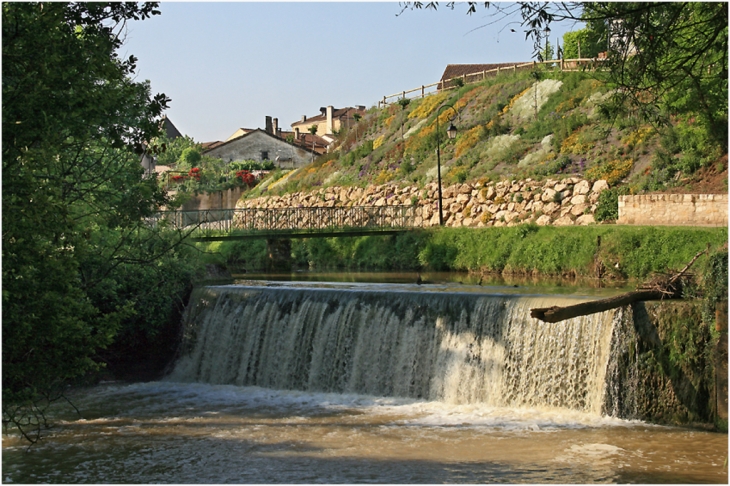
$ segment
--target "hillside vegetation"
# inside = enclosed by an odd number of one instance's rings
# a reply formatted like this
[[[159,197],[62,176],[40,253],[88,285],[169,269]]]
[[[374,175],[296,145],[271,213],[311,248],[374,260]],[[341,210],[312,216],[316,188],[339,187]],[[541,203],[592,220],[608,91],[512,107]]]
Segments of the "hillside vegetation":
[[[490,180],[581,176],[591,181],[605,179],[613,189],[624,193],[696,191],[727,192],[727,148],[713,141],[693,114],[669,115],[670,123],[660,126],[643,117],[645,111],[614,100],[615,90],[603,80],[601,72],[565,72],[542,70],[522,73],[504,73],[499,76],[418,99],[406,100],[380,109],[372,108],[358,124],[347,132],[338,134],[337,147],[308,166],[287,174],[275,173],[248,196],[289,193],[325,186],[364,186],[389,183],[425,185],[436,180],[436,113],[442,105],[452,105],[456,111],[441,108],[439,119],[443,185]],[[448,140],[444,131],[451,120],[459,131],[454,140]]]

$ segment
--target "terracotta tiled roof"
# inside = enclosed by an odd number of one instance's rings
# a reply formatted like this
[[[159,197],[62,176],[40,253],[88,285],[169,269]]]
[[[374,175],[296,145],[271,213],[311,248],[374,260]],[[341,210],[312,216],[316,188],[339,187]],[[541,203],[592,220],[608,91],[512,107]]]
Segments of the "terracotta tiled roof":
[[[481,73],[481,72],[499,68],[508,68],[514,65],[525,64],[524,62],[513,62],[509,63],[483,64],[451,64],[447,65],[440,81],[442,81],[471,74]]]
[[[204,142],[201,144],[203,151],[209,150],[219,146],[223,144],[225,142],[221,141],[214,141],[212,142]]]
[[[336,109],[338,108],[333,108],[333,119],[336,119],[340,117],[352,117],[355,113],[364,114],[366,110],[361,110],[357,108],[351,107]],[[320,113],[319,115],[313,117],[309,117],[303,122],[300,120],[296,122],[291,123],[291,126],[304,125],[309,125],[315,123],[326,121],[326,113],[324,114]]]
[[[263,133],[276,139],[288,143],[284,137],[280,138],[262,129],[256,129],[252,131],[230,140],[223,142],[210,142],[208,146],[204,143],[203,148],[204,153],[215,148],[234,142],[249,136],[254,133],[259,132]],[[293,144],[311,152],[312,150],[312,140],[305,137],[306,143],[297,143],[297,140],[294,140]],[[314,136],[320,141],[315,140],[315,152],[320,153],[319,149],[321,144],[321,137]],[[307,134],[308,137],[311,137],[311,134]],[[326,144],[324,146],[326,149]]]
[[[293,140],[292,144],[302,147],[311,151],[314,143],[314,151],[320,154],[326,152],[326,149],[329,144],[326,140],[319,136],[308,133],[300,133],[300,138]]]

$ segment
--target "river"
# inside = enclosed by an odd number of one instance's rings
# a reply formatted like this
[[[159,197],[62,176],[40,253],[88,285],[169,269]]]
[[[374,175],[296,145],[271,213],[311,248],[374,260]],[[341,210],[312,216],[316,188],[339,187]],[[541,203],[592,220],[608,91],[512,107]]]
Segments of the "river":
[[[2,479],[8,483],[460,483],[491,482],[532,483],[727,483],[728,435],[693,429],[653,425],[611,415],[611,354],[615,347],[617,314],[609,313],[548,326],[534,323],[525,314],[533,305],[581,299],[575,296],[520,295],[512,285],[486,288],[473,285],[435,284],[424,290],[424,285],[405,284],[246,282],[230,286],[214,286],[199,290],[186,322],[187,343],[172,372],[162,381],[143,383],[110,382],[69,392],[81,416],[65,403],[54,404],[48,416],[55,426],[32,448],[11,432],[3,435]]]

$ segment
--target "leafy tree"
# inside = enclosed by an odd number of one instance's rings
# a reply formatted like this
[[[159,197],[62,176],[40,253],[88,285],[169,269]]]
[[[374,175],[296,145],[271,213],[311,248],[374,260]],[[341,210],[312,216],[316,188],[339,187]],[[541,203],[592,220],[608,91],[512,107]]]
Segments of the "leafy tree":
[[[36,440],[45,421],[44,404],[61,397],[67,383],[99,368],[103,360],[99,352],[113,343],[114,337],[134,322],[144,325],[148,313],[162,309],[140,309],[139,300],[160,286],[160,274],[140,280],[139,287],[130,287],[126,278],[133,273],[144,274],[152,262],[158,267],[147,274],[194,271],[181,263],[181,238],[152,228],[145,222],[168,200],[154,177],[145,179],[139,156],[159,132],[159,117],[169,101],[163,94],[151,96],[149,83],[132,81],[136,58],[120,59],[121,34],[127,21],[144,19],[157,14],[156,3],[37,3],[7,2],[2,4],[2,94],[3,126],[2,141],[3,317],[2,396],[3,423],[18,427],[29,440]],[[183,289],[178,289],[167,297],[174,300]]]
[[[563,36],[563,45],[562,47],[564,59],[596,58],[601,51],[605,51],[607,46],[606,39],[594,30],[585,28],[576,31],[566,32]]]
[[[191,168],[196,166],[201,161],[202,155],[197,147],[186,147],[182,152],[178,161],[179,168]]]
[[[184,150],[191,148],[197,148],[200,152],[200,144],[196,143],[191,137],[187,136],[178,137],[172,140],[167,137],[163,130],[160,136],[153,138],[151,144],[152,150],[158,165],[174,166],[179,161]]]

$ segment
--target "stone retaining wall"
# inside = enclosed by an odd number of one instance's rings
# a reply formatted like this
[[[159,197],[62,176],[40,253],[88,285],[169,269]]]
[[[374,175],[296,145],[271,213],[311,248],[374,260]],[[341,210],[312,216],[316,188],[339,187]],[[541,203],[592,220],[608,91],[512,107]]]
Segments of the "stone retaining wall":
[[[215,209],[231,209],[235,208],[237,203],[244,191],[244,188],[233,188],[225,191],[221,191],[210,193],[202,193],[194,196],[183,204],[181,209],[185,211],[189,211]]]
[[[594,214],[600,192],[608,188],[606,181],[600,180],[593,183],[576,177],[566,179],[538,181],[532,179],[469,184],[456,184],[442,189],[443,211],[445,226],[458,227],[511,226],[522,223],[533,222],[539,225],[585,225],[595,223]],[[253,199],[241,200],[237,203],[236,208],[259,208],[416,205],[416,225],[428,227],[439,225],[437,183],[431,183],[422,188],[415,186],[399,187],[391,184],[365,187],[331,187],[279,196],[263,196]]]
[[[619,224],[646,225],[664,225],[721,226],[728,226],[728,194],[651,194],[649,195],[635,195],[619,196]]]

